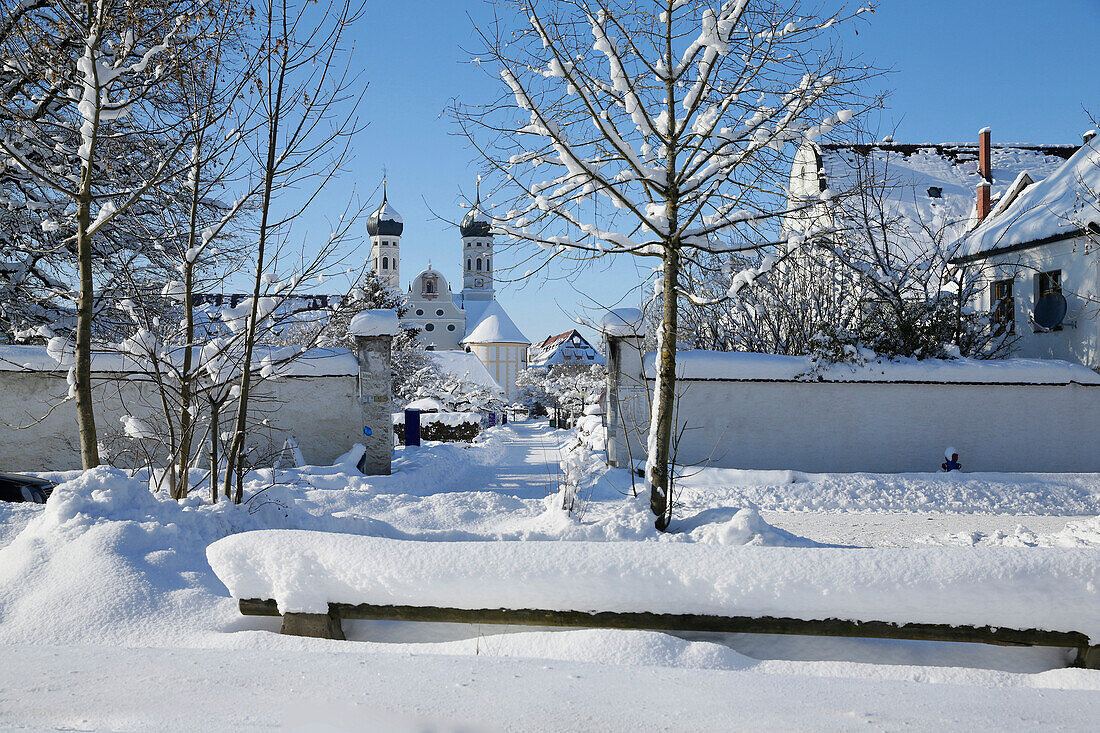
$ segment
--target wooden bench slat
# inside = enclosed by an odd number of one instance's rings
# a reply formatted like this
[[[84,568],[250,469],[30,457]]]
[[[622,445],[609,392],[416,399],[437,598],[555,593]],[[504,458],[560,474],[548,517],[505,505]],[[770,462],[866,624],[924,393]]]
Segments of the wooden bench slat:
[[[1100,667],[1100,647],[1089,647],[1089,637],[1079,632],[1063,632],[1034,629],[1017,629],[916,623],[900,624],[876,621],[855,621],[839,619],[809,620],[785,617],[722,616],[691,614],[662,614],[642,612],[593,612],[534,609],[467,609],[440,607],[332,603],[327,614],[286,614],[287,617],[301,617],[302,629],[329,629],[334,618],[338,630],[340,619],[393,620],[397,621],[651,630],[823,636],[976,643],[1009,646],[1041,646],[1075,648],[1079,650],[1079,663],[1092,668]],[[238,604],[243,615],[280,616],[275,600],[241,599]],[[292,622],[290,631],[284,616],[284,633],[296,633],[298,621]],[[323,636],[323,633],[304,633],[310,636]]]

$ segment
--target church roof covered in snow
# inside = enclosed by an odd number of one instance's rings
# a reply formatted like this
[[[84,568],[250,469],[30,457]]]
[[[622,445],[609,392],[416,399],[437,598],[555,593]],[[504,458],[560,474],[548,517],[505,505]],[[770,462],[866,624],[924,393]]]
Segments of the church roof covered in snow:
[[[1060,167],[1049,175],[1024,189],[1009,205],[1000,211],[996,209],[963,241],[958,259],[962,261],[1043,243],[1057,241],[1079,235],[1084,227],[1100,226],[1100,145],[1094,140],[1082,147]]]
[[[975,143],[906,144],[889,142],[878,144],[813,144],[817,160],[819,179],[813,182],[811,170],[792,170],[792,191],[797,177],[801,177],[803,195],[827,190],[839,195],[871,180],[873,194],[881,197],[884,205],[896,215],[912,240],[921,244],[931,244],[931,232],[937,232],[940,245],[953,243],[973,225],[977,186],[983,179],[979,171],[979,145]],[[991,198],[995,204],[1024,172],[1035,180],[1047,177],[1078,149],[1073,145],[990,145]],[[804,187],[808,181],[816,184],[812,192]]]
[[[400,215],[388,202],[386,193],[384,188],[382,204],[368,217],[366,225],[368,236],[401,236],[403,229],[403,221]]]
[[[531,344],[496,300],[489,302],[476,325],[462,341],[467,344],[489,344],[494,343]]]
[[[457,379],[463,379],[486,388],[491,391],[503,394],[504,391],[491,375],[481,360],[474,354],[461,351],[430,351],[426,353],[443,372]]]

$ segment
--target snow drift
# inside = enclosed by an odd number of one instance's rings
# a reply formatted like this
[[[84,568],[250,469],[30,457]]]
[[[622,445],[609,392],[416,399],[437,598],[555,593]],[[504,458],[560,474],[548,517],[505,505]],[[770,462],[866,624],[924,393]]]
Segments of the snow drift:
[[[469,608],[501,608],[740,615],[971,625],[1081,632],[1100,640],[1100,555],[1093,550],[1052,549],[1039,552],[1009,548],[852,549],[721,546],[665,542],[630,544],[579,542],[478,543],[474,542],[429,543],[293,530],[250,531],[220,540],[206,549],[210,564],[235,598],[274,598],[283,612],[326,613],[329,602],[411,605]]]

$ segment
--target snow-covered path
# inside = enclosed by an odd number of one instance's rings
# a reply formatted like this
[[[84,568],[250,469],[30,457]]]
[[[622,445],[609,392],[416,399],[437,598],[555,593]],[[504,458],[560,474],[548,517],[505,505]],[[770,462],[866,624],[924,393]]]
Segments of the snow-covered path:
[[[521,499],[542,499],[558,487],[559,465],[562,447],[570,433],[550,428],[546,419],[527,422],[514,422],[496,431],[500,441],[500,451],[493,453],[491,462],[479,462],[468,465],[460,474],[447,476],[437,492],[478,491],[493,492]],[[395,455],[395,472],[402,470],[404,463],[402,454],[406,449],[402,449]]]

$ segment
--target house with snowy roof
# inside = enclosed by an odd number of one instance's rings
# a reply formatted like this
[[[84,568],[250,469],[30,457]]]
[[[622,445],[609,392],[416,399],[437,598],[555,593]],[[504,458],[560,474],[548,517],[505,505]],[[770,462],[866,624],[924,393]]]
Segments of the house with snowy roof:
[[[1017,337],[1015,356],[1058,359],[1078,362],[1094,369],[1100,367],[1100,320],[1095,317],[1100,298],[1100,268],[1095,247],[1100,240],[1100,143],[1093,132],[1086,135],[1086,142],[1058,167],[1042,176],[1023,171],[996,197],[988,192],[993,186],[979,187],[976,225],[960,239],[953,264],[978,269],[984,284],[971,306],[991,313],[1001,328]]]
[[[596,364],[605,364],[605,360],[595,348],[575,329],[563,333],[546,337],[543,341],[531,347],[528,359],[530,368],[546,368],[564,364],[571,365],[590,366]]]
[[[844,227],[848,222],[835,221],[842,208],[829,203],[834,194],[871,189],[894,226],[906,235],[900,238],[919,248],[952,245],[981,219],[981,186],[986,187],[985,213],[997,201],[1005,198],[1024,175],[1035,181],[1049,176],[1079,149],[1074,145],[992,145],[990,128],[982,129],[977,143],[901,144],[889,138],[877,144],[803,142],[794,156],[789,189],[791,210],[799,209],[783,222],[788,231],[804,231],[811,226]]]
[[[463,289],[454,293],[445,276],[431,265],[414,277],[408,289],[408,310],[401,320],[420,329],[420,340],[432,352],[462,351],[475,355],[482,363],[489,376],[510,400],[516,395],[515,378],[527,365],[527,349],[531,344],[495,297],[493,264],[494,256],[491,220],[478,196],[476,202],[464,215],[459,226],[462,241]],[[382,204],[368,217],[367,231],[371,241],[371,269],[392,287],[399,283],[400,244],[404,226],[400,216],[390,203],[384,187]]]

